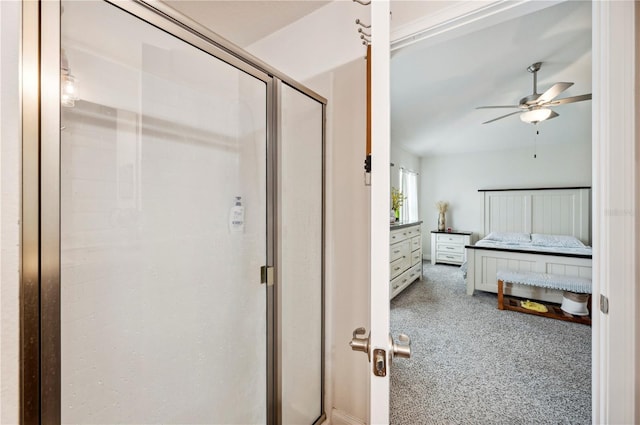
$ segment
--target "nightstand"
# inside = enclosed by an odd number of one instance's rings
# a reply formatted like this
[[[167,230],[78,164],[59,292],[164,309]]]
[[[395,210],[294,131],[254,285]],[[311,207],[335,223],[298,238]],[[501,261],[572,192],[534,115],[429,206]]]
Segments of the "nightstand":
[[[441,263],[461,265],[466,259],[466,254],[465,245],[470,245],[476,242],[473,232],[465,231],[453,231],[449,232],[432,230],[431,233],[431,264]]]

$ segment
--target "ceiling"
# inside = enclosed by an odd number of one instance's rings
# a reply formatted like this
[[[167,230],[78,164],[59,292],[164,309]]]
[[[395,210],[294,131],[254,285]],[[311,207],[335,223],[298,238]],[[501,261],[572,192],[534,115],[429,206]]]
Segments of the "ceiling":
[[[392,58],[391,80],[392,142],[408,151],[422,156],[520,148],[538,144],[591,143],[591,101],[561,105],[553,108],[560,116],[535,126],[524,123],[516,115],[488,124],[481,123],[513,111],[509,109],[475,110],[480,105],[512,105],[533,91],[532,75],[525,69],[534,62],[542,62],[542,67],[538,74],[538,92],[542,93],[556,82],[575,82],[559,98],[591,93],[591,2],[568,1],[471,33],[439,43],[436,38],[395,51]]]
[[[305,16],[330,2],[326,0],[263,0],[259,1],[251,0],[165,0],[164,2],[185,15],[205,26],[237,45],[244,48],[285,26]]]
[[[549,7],[470,33],[456,35],[455,30],[442,37],[433,37],[393,52],[391,63],[391,136],[393,144],[417,155],[424,156],[521,148],[537,144],[591,143],[591,101],[561,105],[554,108],[560,116],[535,126],[521,122],[516,115],[485,125],[480,123],[510,112],[506,109],[476,110],[476,106],[517,104],[519,99],[532,93],[532,75],[525,69],[534,62],[543,62],[538,75],[538,92],[542,92],[557,82],[564,81],[576,83],[557,98],[591,93],[591,4],[584,1],[549,2]],[[243,48],[329,3],[317,0],[211,1],[170,0],[165,2]],[[392,0],[392,30],[410,22],[418,16],[463,2],[404,1]]]

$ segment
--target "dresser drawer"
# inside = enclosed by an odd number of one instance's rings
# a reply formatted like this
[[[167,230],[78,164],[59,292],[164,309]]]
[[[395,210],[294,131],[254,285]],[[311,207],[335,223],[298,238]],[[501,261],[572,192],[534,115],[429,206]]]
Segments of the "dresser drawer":
[[[463,254],[465,249],[463,245],[445,244],[440,244],[440,242],[437,246],[438,253],[452,254]]]
[[[405,241],[391,245],[390,248],[390,263],[400,258],[409,256],[411,251],[411,244],[409,240],[405,240]]]
[[[457,254],[442,252],[438,251],[437,256],[437,261],[440,262],[456,264],[462,264],[464,255],[462,254]]]
[[[464,245],[464,235],[444,234],[437,234],[437,242],[440,243],[446,243],[459,244]]]
[[[408,271],[409,275],[410,281],[420,278],[420,277],[422,270],[422,266],[420,265],[415,265],[411,267],[412,268]]]
[[[390,232],[390,244],[393,244],[406,240],[408,236],[407,231],[406,229],[401,229],[399,230],[394,230]]]
[[[406,229],[406,233],[407,237],[411,238],[421,235],[421,227],[419,226],[413,226],[415,227],[410,227]]]
[[[392,298],[400,292],[403,285],[407,283],[407,278],[404,273],[403,273],[390,281],[390,287],[389,285],[390,293],[390,298]]]
[[[420,263],[422,260],[422,250],[420,249],[413,251],[411,255],[411,266],[413,266]]]
[[[411,250],[414,251],[422,247],[422,240],[420,235],[419,235],[411,238]]]
[[[402,273],[410,267],[410,259],[408,256],[404,256],[390,263],[390,279],[393,279]]]
[[[414,281],[420,277],[421,270],[421,266],[415,266],[401,274],[395,278],[391,280],[389,290],[390,288],[390,297],[392,298],[400,292]]]
[[[414,227],[409,227],[396,230],[392,230],[390,233],[390,244],[398,243],[404,240],[412,238],[421,234],[421,226],[412,226]]]

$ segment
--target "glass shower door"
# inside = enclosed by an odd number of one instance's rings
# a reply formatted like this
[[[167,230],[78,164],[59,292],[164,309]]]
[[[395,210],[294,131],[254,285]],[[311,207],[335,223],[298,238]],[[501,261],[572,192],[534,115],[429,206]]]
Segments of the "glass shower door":
[[[267,263],[267,224],[266,79],[259,79],[107,3],[63,1],[61,41],[63,104],[61,115],[61,388],[62,423],[200,423],[249,424],[266,422],[267,306],[266,286],[260,283],[260,267]]]

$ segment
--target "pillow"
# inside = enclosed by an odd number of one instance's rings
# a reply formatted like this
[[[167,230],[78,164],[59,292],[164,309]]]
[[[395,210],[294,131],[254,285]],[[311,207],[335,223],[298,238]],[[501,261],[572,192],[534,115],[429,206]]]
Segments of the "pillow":
[[[582,242],[573,236],[563,235],[532,234],[531,237],[533,245],[540,246],[554,247],[575,248],[584,248],[585,246]]]
[[[483,239],[496,241],[509,244],[526,243],[531,242],[531,238],[530,234],[526,233],[504,232],[492,232]]]

